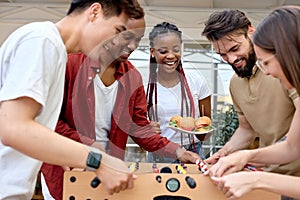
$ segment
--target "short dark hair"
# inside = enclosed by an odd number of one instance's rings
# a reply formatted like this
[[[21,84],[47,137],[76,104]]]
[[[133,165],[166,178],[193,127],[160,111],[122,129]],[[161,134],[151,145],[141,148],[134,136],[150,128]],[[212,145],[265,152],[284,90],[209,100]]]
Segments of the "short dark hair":
[[[67,15],[69,15],[72,13],[77,12],[81,12],[90,6],[94,3],[100,3],[102,6],[104,14],[105,17],[118,16],[124,11],[126,15],[130,18],[137,19],[143,18],[145,14],[143,9],[140,5],[137,0],[72,0]]]
[[[252,25],[251,24],[250,20],[246,17],[245,13],[239,10],[233,9],[225,9],[227,10],[219,11],[215,12],[211,14],[208,20],[205,24],[205,27],[202,33],[202,35],[207,37],[206,38],[210,41],[214,41],[218,40],[227,35],[239,31],[247,37],[248,28]]]

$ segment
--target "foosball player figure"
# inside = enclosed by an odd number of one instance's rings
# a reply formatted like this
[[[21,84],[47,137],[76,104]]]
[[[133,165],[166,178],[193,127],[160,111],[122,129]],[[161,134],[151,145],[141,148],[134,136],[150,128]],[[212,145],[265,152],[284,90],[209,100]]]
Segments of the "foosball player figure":
[[[133,172],[139,169],[139,162],[134,162],[136,163],[131,163],[129,166],[130,172]]]
[[[180,163],[180,164],[187,172],[187,167],[184,163]]]
[[[198,167],[199,171],[200,171],[205,175],[209,174],[208,173],[208,169],[207,165],[202,161],[198,160],[197,159],[196,164]]]
[[[157,164],[155,163],[153,163],[152,168],[154,172],[155,173],[159,173],[159,169],[157,168]]]
[[[176,165],[176,167],[175,167],[177,171],[177,173],[182,174],[186,174],[186,172],[185,168],[181,165]]]

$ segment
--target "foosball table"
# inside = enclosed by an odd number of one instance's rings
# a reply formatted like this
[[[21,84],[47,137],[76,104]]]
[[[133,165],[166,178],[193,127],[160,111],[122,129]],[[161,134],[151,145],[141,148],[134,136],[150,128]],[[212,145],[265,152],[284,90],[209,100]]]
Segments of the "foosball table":
[[[218,190],[215,184],[211,180],[209,176],[205,176],[198,166],[194,164],[184,164],[148,163],[128,163],[128,167],[133,169],[138,178],[134,181],[134,189],[122,191],[109,196],[106,190],[102,187],[101,182],[98,186],[94,172],[89,172],[69,171],[64,173],[64,182],[63,199],[66,200],[145,200],[191,200],[199,199],[216,200],[226,200],[226,198],[222,191]],[[280,195],[266,191],[260,190],[254,190],[240,199],[243,200],[280,200]]]

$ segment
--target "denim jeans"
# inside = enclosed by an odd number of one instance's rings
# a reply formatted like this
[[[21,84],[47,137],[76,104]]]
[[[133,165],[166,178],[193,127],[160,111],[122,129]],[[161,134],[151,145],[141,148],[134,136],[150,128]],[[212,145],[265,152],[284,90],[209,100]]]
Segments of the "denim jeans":
[[[149,152],[147,156],[147,162],[165,163],[179,163],[179,160],[175,160],[172,158],[165,157],[159,156],[154,153]],[[195,143],[195,145],[191,144],[187,145],[183,145],[183,147],[187,150],[195,152],[196,149],[196,153],[203,159],[205,159],[204,151],[203,150],[202,146],[202,142],[197,142],[199,143]]]
[[[285,196],[282,195],[281,198],[281,200],[300,200],[295,198]]]

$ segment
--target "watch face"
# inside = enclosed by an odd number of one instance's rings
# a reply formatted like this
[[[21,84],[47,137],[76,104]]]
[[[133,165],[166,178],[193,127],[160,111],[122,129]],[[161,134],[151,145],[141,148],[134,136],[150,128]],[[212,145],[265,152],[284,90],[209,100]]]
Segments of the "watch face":
[[[88,156],[86,164],[88,165],[86,166],[96,169],[98,169],[100,166],[102,155],[103,154],[93,152],[91,151]]]
[[[179,190],[178,189],[180,188],[180,181],[179,183],[178,179],[174,178],[171,178],[167,180],[166,185],[167,190],[171,192],[175,192]]]

